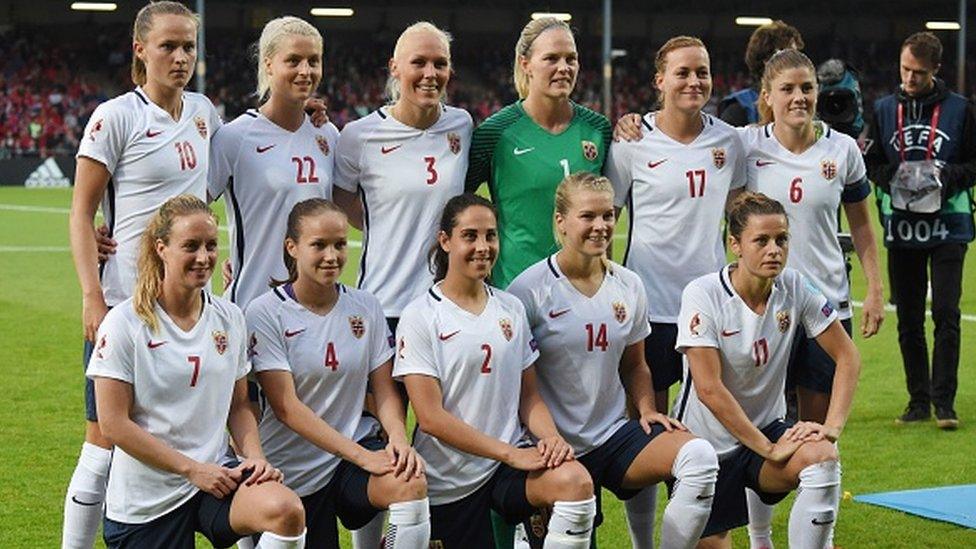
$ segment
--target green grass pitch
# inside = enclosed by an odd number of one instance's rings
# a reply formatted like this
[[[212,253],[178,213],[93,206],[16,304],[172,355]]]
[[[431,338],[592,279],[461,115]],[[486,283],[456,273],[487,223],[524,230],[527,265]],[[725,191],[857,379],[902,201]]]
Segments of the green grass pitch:
[[[0,187],[0,356],[3,402],[0,412],[0,547],[54,547],[59,543],[62,506],[66,485],[74,466],[83,436],[83,409],[79,289],[68,249],[67,216],[71,190]],[[871,340],[855,339],[863,357],[863,370],[853,412],[840,443],[844,472],[843,490],[852,494],[976,482],[976,439],[973,435],[976,418],[976,263],[971,257],[964,276],[962,346],[957,407],[962,426],[955,432],[938,432],[933,423],[900,428],[892,423],[907,401],[893,313],[889,312],[881,333]],[[976,547],[976,532],[843,499],[835,542],[847,548],[884,547]],[[621,506],[609,492],[604,497],[606,521],[598,535],[599,545],[606,549],[630,546]],[[785,549],[789,506],[791,498],[776,508],[773,540]],[[351,250],[344,281],[353,282],[360,249]],[[855,300],[863,295],[863,278],[856,265],[853,275]],[[747,535],[741,530],[734,533],[735,547],[748,547]],[[624,251],[621,236],[615,252]],[[217,209],[221,218],[226,218],[222,204]],[[619,223],[618,233],[626,231],[626,223]],[[349,547],[348,536],[344,534],[344,547]]]

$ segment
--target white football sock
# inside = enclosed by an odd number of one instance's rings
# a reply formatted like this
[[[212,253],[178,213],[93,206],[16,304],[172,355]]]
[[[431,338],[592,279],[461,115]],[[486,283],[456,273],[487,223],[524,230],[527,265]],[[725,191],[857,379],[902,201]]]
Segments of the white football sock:
[[[82,447],[78,462],[69,483],[65,500],[62,545],[63,549],[92,549],[99,525],[102,518],[108,473],[111,461],[112,451],[87,442]]]
[[[305,545],[307,529],[297,536],[285,536],[270,532],[264,532],[261,536],[254,549],[303,549]]]
[[[789,546],[793,549],[823,549],[833,530],[836,518],[836,507],[838,500],[840,480],[840,469],[838,460],[832,460],[808,466],[799,472],[800,481],[795,501],[791,510],[789,522]]]
[[[596,496],[580,501],[555,501],[548,527],[548,532],[544,540],[543,549],[589,549],[593,524],[596,512]]]
[[[653,541],[658,483],[644,487],[633,497],[624,502],[628,527],[633,549],[654,549]]]
[[[250,535],[240,539],[236,544],[236,549],[255,549],[255,545]]]
[[[429,501],[426,497],[422,499],[394,503],[389,506],[389,525],[387,529],[384,549],[403,549],[428,548],[431,530],[430,521]]]
[[[672,466],[672,472],[675,482],[670,501],[665,509],[662,522],[661,549],[684,548],[695,547],[705,527],[710,514],[719,466],[714,448],[705,439],[693,439],[681,447]]]
[[[353,549],[376,549],[380,547],[385,528],[385,521],[387,513],[385,511],[377,514],[371,521],[361,528],[351,532],[352,542]]]
[[[748,526],[750,545],[750,549],[774,549],[772,538],[772,519],[775,506],[764,503],[760,498],[753,490],[745,488],[746,495],[749,521]]]

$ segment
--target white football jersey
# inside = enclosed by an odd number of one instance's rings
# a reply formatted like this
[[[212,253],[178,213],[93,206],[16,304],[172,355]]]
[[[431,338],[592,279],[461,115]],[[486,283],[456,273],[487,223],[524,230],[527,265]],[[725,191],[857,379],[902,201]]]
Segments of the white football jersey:
[[[406,304],[425,291],[434,282],[427,261],[429,248],[433,245],[442,210],[449,199],[463,192],[473,125],[471,117],[465,110],[445,106],[438,121],[428,129],[422,130],[402,124],[384,107],[361,119],[351,122],[344,127],[337,155],[336,186],[350,192],[359,192],[364,212],[364,238],[357,285],[376,296],[382,304],[387,317],[399,317]]]
[[[213,201],[225,193],[234,279],[224,295],[243,308],[253,299],[268,291],[271,278],[282,280],[287,278],[282,249],[289,214],[294,204],[309,198],[331,198],[335,155],[339,132],[331,123],[317,129],[307,116],[301,127],[294,132],[283,129],[256,110],[249,110],[216,133],[213,139],[208,194]]]
[[[849,294],[849,285],[844,258],[838,239],[838,208],[847,191],[854,189],[856,201],[863,199],[870,191],[858,193],[857,189],[867,186],[865,164],[855,139],[822,125],[822,136],[807,150],[797,156],[783,147],[773,133],[771,123],[764,126],[743,128],[741,132],[748,162],[748,189],[762,193],[780,202],[786,210],[790,224],[790,246],[788,266],[795,268],[820,288],[836,308],[840,319],[852,317]]]
[[[673,140],[656,126],[656,112],[642,117],[643,137],[637,142],[616,142],[611,145],[605,173],[614,185],[616,207],[627,206],[630,216],[629,239],[623,264],[639,274],[646,288],[649,319],[653,322],[675,323],[679,312],[681,291],[689,281],[720,268],[726,262],[721,229],[729,190],[744,186],[746,182],[745,161],[740,140],[734,128],[714,117],[702,113],[703,130],[693,142],[686,145]]]
[[[643,340],[650,332],[646,311],[646,293],[638,274],[612,262],[597,293],[591,297],[581,294],[562,273],[554,255],[535,264],[518,276],[507,290],[522,300],[540,353],[536,368],[540,392],[548,407],[560,432],[580,456],[601,445],[626,423],[626,394],[619,375],[620,361],[625,348]]]
[[[139,240],[152,215],[168,199],[181,194],[192,194],[206,201],[207,177],[210,138],[222,122],[207,96],[190,92],[183,92],[183,110],[179,121],[149,99],[140,87],[132,91],[101,104],[94,111],[87,125],[76,156],[89,158],[103,164],[111,175],[101,205],[104,218],[112,236],[118,244],[115,254],[110,255],[100,270],[102,288],[107,305],[114,306],[131,296],[135,283]]]
[[[759,428],[785,416],[786,408],[784,390],[790,353],[798,323],[802,323],[809,338],[818,337],[838,316],[826,297],[797,271],[787,268],[776,278],[763,315],[757,315],[737,294],[730,280],[730,265],[718,272],[709,274],[690,282],[682,294],[682,306],[678,322],[677,350],[683,353],[690,347],[709,347],[718,349],[721,359],[721,380],[752,423]],[[674,406],[678,417],[694,434],[707,440],[713,445],[720,457],[734,450],[739,442],[708,409],[699,399],[689,372],[688,359],[684,356],[684,380]]]
[[[273,289],[251,301],[245,313],[250,337],[250,353],[255,372],[278,370],[292,373],[297,397],[316,414],[345,437],[357,441],[369,435],[376,421],[362,416],[369,374],[393,357],[393,339],[378,301],[366,292],[338,285],[339,298],[331,311],[323,316],[310,311],[297,301],[290,284]],[[259,426],[262,445],[269,461],[282,470],[287,486],[303,497],[317,492],[330,481],[340,459],[303,438],[278,419],[269,405],[263,411]]]
[[[514,445],[522,435],[519,407],[522,371],[533,364],[538,355],[521,302],[511,294],[485,286],[490,295],[485,309],[478,315],[466,311],[445,297],[437,285],[410,302],[403,312],[397,330],[397,351],[393,375],[399,380],[411,373],[433,377],[439,381],[445,410],[482,433]],[[474,492],[490,479],[500,462],[463,452],[417,429],[412,443],[427,465],[428,494],[432,505],[441,505],[459,500]]]
[[[243,313],[231,302],[204,292],[204,306],[199,321],[187,332],[175,324],[157,303],[155,310],[160,324],[156,334],[136,315],[131,299],[122,302],[107,314],[98,331],[96,343],[86,375],[90,378],[109,377],[132,385],[133,400],[130,417],[140,428],[175,450],[198,462],[223,464],[228,445],[227,420],[235,382],[246,376],[250,369],[247,354],[246,330]],[[200,490],[184,477],[147,465],[117,446],[113,452],[106,498],[106,514],[108,518],[122,523],[141,524],[153,520],[177,508]]]

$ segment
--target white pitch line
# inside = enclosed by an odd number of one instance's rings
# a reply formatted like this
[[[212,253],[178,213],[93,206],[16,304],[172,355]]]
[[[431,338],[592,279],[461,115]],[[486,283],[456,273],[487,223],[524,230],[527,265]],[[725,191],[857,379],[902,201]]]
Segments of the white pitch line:
[[[66,214],[70,213],[70,209],[53,207],[36,206],[32,206],[12,204],[0,204],[0,210],[15,211],[27,212],[46,213]]]
[[[976,322],[976,315],[966,314],[961,314],[960,316],[962,320],[970,322]],[[890,312],[897,312],[897,307],[895,305],[888,303],[884,307],[885,311]],[[863,307],[863,302],[855,301],[851,300],[852,306],[860,308]],[[927,307],[926,312],[926,316],[931,317],[932,315],[931,311]]]
[[[0,253],[67,253],[71,251],[70,247],[64,246],[8,246],[0,245]],[[351,240],[346,244],[351,248],[361,248],[362,244],[359,240]],[[221,246],[219,249],[224,251],[229,250],[229,247]]]

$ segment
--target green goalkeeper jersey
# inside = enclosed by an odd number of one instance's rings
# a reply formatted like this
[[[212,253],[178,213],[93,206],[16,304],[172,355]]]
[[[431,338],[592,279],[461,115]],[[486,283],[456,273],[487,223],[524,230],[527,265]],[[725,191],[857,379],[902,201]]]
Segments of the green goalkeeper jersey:
[[[487,182],[490,196],[498,211],[500,254],[492,274],[492,284],[504,289],[526,268],[557,250],[553,232],[553,220],[555,189],[566,175],[583,171],[601,174],[611,138],[611,126],[605,117],[573,102],[573,117],[568,127],[557,135],[542,128],[531,119],[519,101],[504,108],[483,122],[475,131],[472,139],[465,191],[474,192],[482,182]]]

